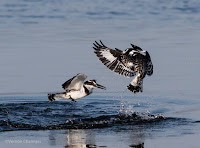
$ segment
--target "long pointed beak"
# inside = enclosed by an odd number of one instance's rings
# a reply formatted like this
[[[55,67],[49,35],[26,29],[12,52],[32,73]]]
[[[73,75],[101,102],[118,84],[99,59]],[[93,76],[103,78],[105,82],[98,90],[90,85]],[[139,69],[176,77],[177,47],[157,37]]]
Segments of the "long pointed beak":
[[[106,90],[106,87],[103,86],[99,84],[98,83],[96,87],[102,89]]]

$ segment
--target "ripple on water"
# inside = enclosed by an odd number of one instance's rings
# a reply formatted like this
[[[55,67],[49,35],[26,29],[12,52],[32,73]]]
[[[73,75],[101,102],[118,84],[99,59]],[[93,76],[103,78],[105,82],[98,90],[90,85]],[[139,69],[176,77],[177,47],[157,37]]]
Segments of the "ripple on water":
[[[71,103],[67,102],[63,102],[47,103],[45,100],[44,102],[30,103],[23,103],[11,104],[13,103],[4,104],[0,109],[0,131],[26,130],[42,130],[49,129],[47,130],[54,129],[81,129],[102,128],[119,126],[134,125],[139,125],[141,126],[158,124],[162,125],[166,125],[166,123],[173,125],[185,123],[186,119],[165,117],[162,115],[152,115],[148,113],[143,113],[135,112],[133,106],[126,104],[122,102],[120,108],[118,108],[118,111],[114,110],[108,109],[110,107],[101,106],[102,108],[99,107],[99,105],[91,104],[75,105]]]

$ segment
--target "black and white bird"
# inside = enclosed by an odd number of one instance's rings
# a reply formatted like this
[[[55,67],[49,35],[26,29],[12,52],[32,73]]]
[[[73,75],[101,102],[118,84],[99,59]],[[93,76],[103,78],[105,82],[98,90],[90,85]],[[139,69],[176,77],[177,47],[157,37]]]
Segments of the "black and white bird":
[[[134,92],[134,93],[143,91],[143,80],[146,75],[151,76],[153,73],[153,65],[150,56],[148,52],[135,45],[131,44],[132,48],[128,48],[124,51],[120,50],[116,48],[115,49],[111,49],[104,45],[100,39],[100,44],[96,41],[93,43],[95,52],[100,61],[111,70],[118,74],[123,75],[127,77],[131,77],[135,76],[134,78],[127,87],[130,91]]]
[[[48,94],[48,97],[49,101],[53,101],[58,100],[62,98],[67,99],[71,99],[72,101],[76,101],[74,100],[77,99],[90,95],[93,91],[94,88],[106,89],[107,88],[103,86],[96,83],[96,80],[89,80],[84,82],[84,80],[88,77],[84,74],[80,74],[80,73],[78,74],[64,83],[65,84],[62,84],[63,89],[67,90],[66,91],[66,92],[52,94]]]

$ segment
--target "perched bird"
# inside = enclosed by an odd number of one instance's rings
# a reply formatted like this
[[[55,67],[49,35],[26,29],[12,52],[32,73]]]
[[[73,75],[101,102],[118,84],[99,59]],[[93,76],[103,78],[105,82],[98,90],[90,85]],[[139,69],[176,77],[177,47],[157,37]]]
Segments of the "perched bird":
[[[115,49],[111,49],[104,45],[100,39],[100,44],[96,41],[93,43],[95,52],[100,61],[111,70],[118,74],[123,75],[127,77],[131,77],[135,76],[134,78],[127,87],[130,91],[134,92],[134,93],[143,91],[143,80],[147,73],[150,77],[153,73],[153,65],[150,56],[148,52],[143,50],[139,47],[132,44],[131,43],[132,48],[128,48],[124,51],[120,50],[116,48]]]
[[[80,74],[80,73],[78,74],[64,83],[65,84],[62,84],[63,89],[67,90],[66,91],[66,92],[52,94],[48,94],[48,97],[49,101],[53,101],[58,100],[62,98],[67,99],[71,99],[72,101],[76,101],[74,100],[77,99],[90,95],[93,91],[94,88],[106,89],[105,87],[96,83],[96,80],[89,80],[84,82],[84,80],[88,77],[84,74]]]

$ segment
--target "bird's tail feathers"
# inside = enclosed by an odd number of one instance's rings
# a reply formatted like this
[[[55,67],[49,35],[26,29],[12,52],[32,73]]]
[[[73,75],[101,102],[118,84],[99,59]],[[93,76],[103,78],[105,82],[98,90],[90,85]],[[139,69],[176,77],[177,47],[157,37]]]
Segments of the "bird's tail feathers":
[[[58,97],[55,97],[55,94],[48,94],[48,97],[49,101],[54,102],[52,101],[58,100]],[[59,97],[59,99],[60,99],[60,98]]]
[[[57,93],[55,94],[48,94],[48,97],[49,101],[52,101],[50,102],[58,100],[62,98],[71,98],[67,96],[66,97],[66,93]]]

